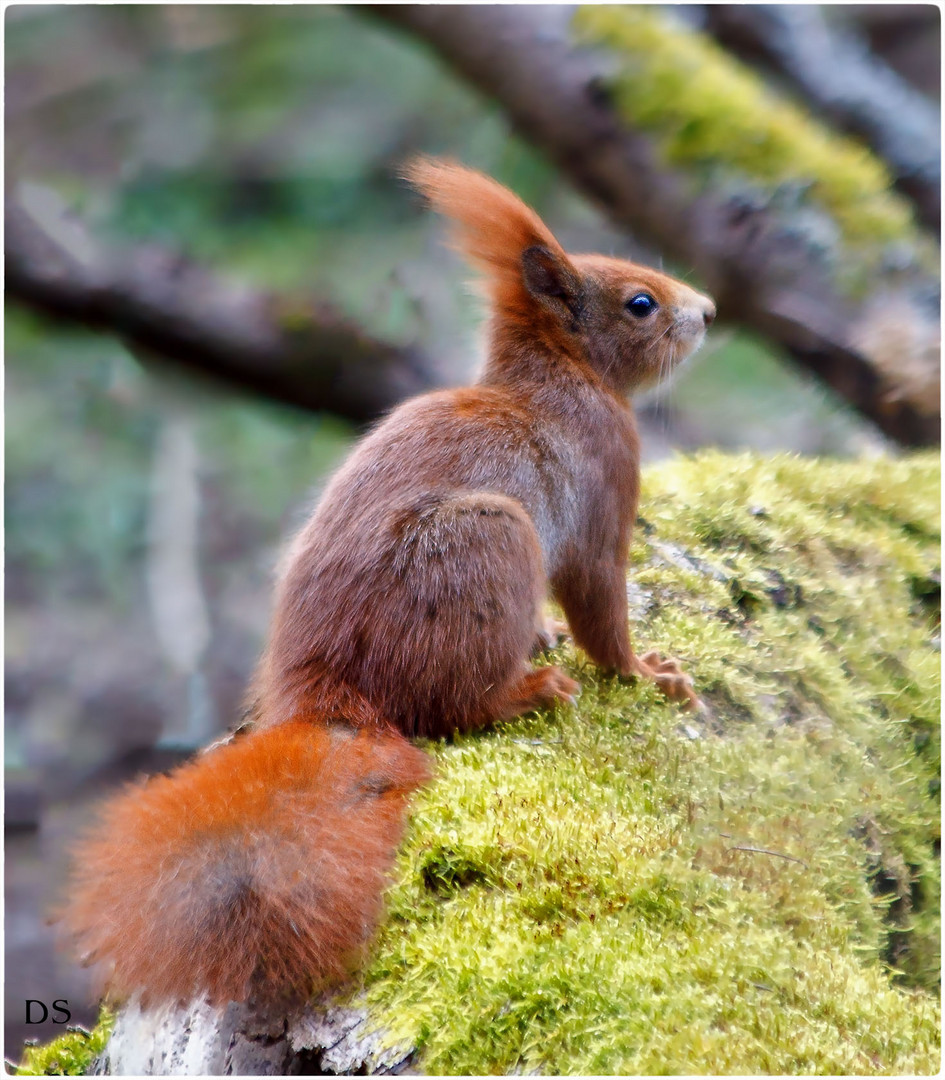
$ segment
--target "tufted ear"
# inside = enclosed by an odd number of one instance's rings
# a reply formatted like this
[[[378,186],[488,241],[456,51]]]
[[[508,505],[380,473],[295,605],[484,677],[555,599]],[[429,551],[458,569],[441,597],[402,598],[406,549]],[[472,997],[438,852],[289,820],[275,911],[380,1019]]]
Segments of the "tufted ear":
[[[541,245],[535,245],[525,249],[521,254],[522,277],[526,288],[531,295],[538,299],[554,298],[563,302],[573,316],[577,317],[582,306],[581,300],[583,291],[580,277],[568,259]]]
[[[564,319],[563,302],[574,319],[581,310],[581,279],[553,235],[537,214],[510,191],[488,176],[450,161],[421,157],[407,164],[406,176],[431,202],[432,206],[454,221],[454,243],[485,276],[493,301],[506,317],[531,318],[537,303]]]

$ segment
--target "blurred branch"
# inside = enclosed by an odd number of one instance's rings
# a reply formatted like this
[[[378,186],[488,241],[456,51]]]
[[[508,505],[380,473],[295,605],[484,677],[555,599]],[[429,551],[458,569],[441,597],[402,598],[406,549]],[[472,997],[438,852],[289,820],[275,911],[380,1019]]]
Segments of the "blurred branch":
[[[780,343],[796,362],[819,377],[892,438],[906,445],[930,445],[939,442],[938,281],[906,244],[898,268],[876,269],[854,299],[836,283],[838,261],[857,262],[827,233],[805,235],[796,208],[779,209],[775,200],[710,184],[697,194],[691,178],[665,164],[652,138],[628,124],[616,110],[605,87],[614,63],[606,52],[576,47],[570,34],[570,9],[550,5],[369,5],[372,13],[423,39],[468,80],[502,106],[518,129],[551,157],[577,186],[593,197],[612,218],[696,272],[719,303],[721,317],[737,320]]]
[[[894,3],[873,3],[844,5],[843,18],[851,21],[866,38],[873,53],[880,56],[910,84],[931,98],[939,99],[941,90],[941,39],[942,17],[940,6],[930,3],[906,3],[899,0]]]
[[[332,411],[359,423],[370,421],[407,396],[429,388],[435,379],[418,351],[377,341],[326,305],[271,296],[224,279],[153,245],[120,252],[101,249],[79,224],[65,217],[46,192],[31,190],[18,202],[8,201],[5,208],[6,296],[46,315],[118,335],[142,361],[163,360],[218,378],[250,392],[304,409]]]
[[[897,187],[915,201],[923,223],[937,231],[941,220],[940,111],[885,63],[870,52],[867,43],[853,32],[831,27],[817,5],[758,5],[706,4],[706,29],[726,48],[749,62],[762,62],[786,81],[807,103],[841,129],[863,138],[891,167],[897,178]]]

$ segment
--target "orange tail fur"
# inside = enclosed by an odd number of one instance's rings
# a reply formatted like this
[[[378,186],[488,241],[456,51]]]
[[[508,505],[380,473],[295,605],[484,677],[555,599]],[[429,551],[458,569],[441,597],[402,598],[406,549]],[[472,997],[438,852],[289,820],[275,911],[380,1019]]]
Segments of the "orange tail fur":
[[[62,918],[88,964],[95,964],[107,989],[119,998],[140,990],[143,1003],[187,1000],[206,995],[214,1005],[251,996],[300,998],[343,981],[360,962],[380,915],[383,889],[401,837],[407,797],[431,776],[426,755],[399,735],[293,722],[250,734],[211,751],[167,775],[134,784],[103,806],[97,828],[78,849],[69,908]]]

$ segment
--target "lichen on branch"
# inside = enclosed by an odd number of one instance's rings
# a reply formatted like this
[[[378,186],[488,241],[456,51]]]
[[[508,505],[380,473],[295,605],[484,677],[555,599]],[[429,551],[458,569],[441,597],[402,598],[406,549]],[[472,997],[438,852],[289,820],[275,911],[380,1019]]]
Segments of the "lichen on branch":
[[[669,164],[702,169],[721,163],[765,185],[800,185],[808,189],[811,200],[829,211],[850,243],[916,242],[918,235],[910,202],[891,190],[892,180],[886,165],[863,144],[824,127],[806,111],[776,94],[761,78],[704,35],[690,29],[668,15],[647,6],[580,5],[573,24],[582,41],[610,46],[623,62],[610,83],[618,107],[630,121],[655,135]]]

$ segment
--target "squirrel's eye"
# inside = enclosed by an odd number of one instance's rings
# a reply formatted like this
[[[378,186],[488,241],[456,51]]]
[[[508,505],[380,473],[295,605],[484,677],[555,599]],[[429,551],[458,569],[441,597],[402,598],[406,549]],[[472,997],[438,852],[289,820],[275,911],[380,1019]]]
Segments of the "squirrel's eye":
[[[648,316],[658,308],[656,300],[649,294],[641,292],[632,297],[626,304],[627,310],[637,318],[642,318]]]

